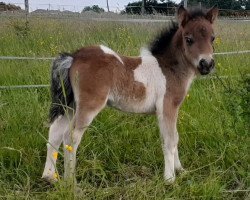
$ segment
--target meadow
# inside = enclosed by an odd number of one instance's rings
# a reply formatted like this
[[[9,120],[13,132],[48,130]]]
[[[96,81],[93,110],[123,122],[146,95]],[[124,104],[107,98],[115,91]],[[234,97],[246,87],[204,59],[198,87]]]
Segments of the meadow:
[[[128,114],[107,108],[98,115],[86,133],[78,151],[77,178],[79,190],[75,193],[66,187],[63,180],[52,186],[41,180],[42,173],[46,157],[46,141],[48,134],[48,113],[50,102],[49,88],[41,88],[0,90],[0,199],[148,199],[250,199],[250,138],[249,133],[250,129],[250,58],[249,54],[216,56],[216,72],[205,79],[198,78],[192,85],[179,114],[178,127],[180,138],[179,146],[180,158],[187,172],[177,176],[176,182],[172,185],[167,185],[163,179],[163,156],[160,137],[155,116]],[[96,44],[104,44],[121,54],[135,56],[139,54],[139,49],[148,44],[161,28],[167,26],[168,22],[164,23],[152,23],[98,22],[68,19],[31,18],[27,29],[23,19],[0,17],[0,56],[27,56],[50,57],[55,56],[60,52],[71,52],[82,46]],[[0,85],[18,85],[49,84],[51,61],[25,60],[0,60]],[[215,26],[216,34],[215,51],[220,52],[244,50],[250,49],[250,23],[238,21],[218,21]],[[59,162],[58,169],[61,178],[63,169],[63,155],[59,155]]]

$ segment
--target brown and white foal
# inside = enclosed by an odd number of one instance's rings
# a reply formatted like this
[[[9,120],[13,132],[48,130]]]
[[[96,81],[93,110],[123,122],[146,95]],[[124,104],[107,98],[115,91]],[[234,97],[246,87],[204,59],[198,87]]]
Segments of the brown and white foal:
[[[54,62],[52,70],[52,84],[51,88],[52,98],[52,103],[50,112],[51,122],[49,133],[49,141],[47,145],[47,157],[44,171],[42,177],[50,181],[56,181],[55,171],[57,152],[63,140],[65,147],[65,178],[73,179],[75,174],[76,154],[77,149],[85,130],[101,110],[107,105],[111,106],[126,112],[143,113],[155,113],[159,121],[160,132],[163,139],[163,147],[165,166],[164,176],[167,181],[172,182],[175,180],[175,170],[179,171],[183,170],[178,154],[178,134],[176,125],[179,107],[186,95],[192,81],[197,74],[207,75],[214,67],[213,52],[213,47],[214,33],[212,25],[218,13],[218,8],[212,8],[208,11],[204,11],[197,9],[188,11],[182,5],[178,10],[178,23],[173,23],[167,30],[162,32],[155,40],[148,49],[143,49],[139,57],[128,57],[120,55],[109,48],[102,45],[96,46],[84,47],[72,54],[63,54],[58,58]]]

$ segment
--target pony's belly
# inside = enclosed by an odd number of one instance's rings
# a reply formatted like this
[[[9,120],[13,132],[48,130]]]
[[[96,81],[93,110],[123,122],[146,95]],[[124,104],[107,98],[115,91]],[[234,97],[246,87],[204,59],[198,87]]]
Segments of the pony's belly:
[[[156,109],[155,104],[155,102],[151,100],[147,99],[139,101],[131,99],[125,99],[121,98],[123,99],[115,98],[109,98],[107,105],[110,106],[122,111],[126,112],[135,113],[154,113]]]

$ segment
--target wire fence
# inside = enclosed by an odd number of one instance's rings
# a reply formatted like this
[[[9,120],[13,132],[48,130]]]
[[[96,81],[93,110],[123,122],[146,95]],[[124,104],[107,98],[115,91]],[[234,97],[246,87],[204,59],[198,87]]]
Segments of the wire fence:
[[[2,86],[0,86],[0,90],[7,90],[20,89],[24,89],[43,88],[47,88],[51,85],[47,84],[40,84],[36,85],[14,85],[6,86],[8,85]],[[50,60],[50,61],[55,59],[55,57],[26,57],[8,56],[0,56],[0,60],[28,60],[41,61]],[[218,52],[214,53],[214,55],[223,56],[229,56],[235,54],[246,54],[250,53],[250,50],[241,50],[243,51],[238,51],[222,52]],[[207,77],[203,77],[199,78],[199,80],[216,79],[222,79],[235,78],[239,78],[242,76],[209,76]],[[247,74],[247,76],[250,76],[250,74]]]
[[[24,57],[10,56],[0,56],[0,60],[52,60],[56,58],[54,57]]]
[[[26,57],[10,56],[0,56],[0,60],[43,60],[41,61],[46,60],[53,60],[56,58],[54,57]],[[237,51],[221,52],[215,52],[214,55],[223,55],[227,56],[225,55],[241,54],[246,54],[250,53],[250,50],[240,50],[242,51]]]
[[[46,84],[43,84],[39,85],[18,85],[4,86],[0,86],[0,90],[4,90],[19,89],[25,89],[40,88],[47,88],[51,85]]]
[[[8,90],[25,89],[32,89],[37,88],[35,89],[42,88],[48,88],[51,86],[48,84],[43,84],[39,85],[18,85],[4,86],[0,86],[0,90]],[[222,79],[226,79],[233,78],[233,79],[237,78],[241,78],[241,76],[240,75],[237,75],[233,76],[211,76],[203,77],[199,77],[198,80],[209,80]],[[246,76],[250,76],[250,74],[246,74]]]
[[[84,19],[85,17],[88,21],[90,19],[94,20],[107,21],[113,21],[136,22],[136,23],[145,22],[165,22],[170,19],[151,19],[153,18],[147,19],[132,19],[128,18],[122,19],[115,17],[110,17],[104,18],[107,16],[98,18],[96,17],[89,18],[85,16]],[[17,60],[44,61],[51,61],[55,59],[55,57],[46,57],[16,56],[0,56],[0,61],[3,60]],[[50,15],[57,18],[56,11],[53,15],[53,12],[57,10],[57,14],[64,13],[68,14],[65,12],[59,12],[61,11],[65,11],[68,9],[64,9],[68,6],[73,6],[71,5],[60,5],[56,10],[56,5],[50,4],[43,4],[44,7],[45,6],[50,6],[46,9],[48,10],[42,9],[40,9],[41,13],[48,14],[52,14]],[[0,86],[0,90],[21,89],[43,88],[47,88],[50,86],[47,84],[38,84],[36,85],[4,85]],[[240,51],[219,52],[214,53],[215,56],[228,56],[242,54],[249,54],[250,50],[238,50]],[[236,78],[240,76],[220,76],[220,78],[224,79],[231,78],[229,77]],[[217,77],[209,76],[201,79],[213,79]],[[249,22],[250,20],[246,19],[244,20],[239,20],[239,22],[245,22],[245,21]],[[5,16],[10,16],[8,12]],[[0,18],[1,16],[5,17],[1,13]],[[123,16],[118,14],[117,14],[117,16]],[[39,6],[42,6],[42,4],[39,4]],[[105,12],[104,14],[109,14]],[[78,12],[78,17],[80,16]]]

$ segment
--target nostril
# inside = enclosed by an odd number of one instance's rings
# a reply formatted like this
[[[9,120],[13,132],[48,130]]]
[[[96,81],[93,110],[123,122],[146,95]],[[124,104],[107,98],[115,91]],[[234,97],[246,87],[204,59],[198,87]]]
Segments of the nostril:
[[[199,63],[200,67],[205,67],[207,62],[206,61],[205,59],[201,59]]]

